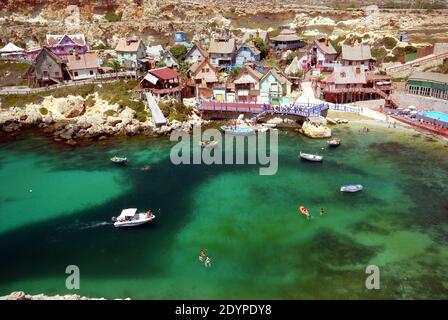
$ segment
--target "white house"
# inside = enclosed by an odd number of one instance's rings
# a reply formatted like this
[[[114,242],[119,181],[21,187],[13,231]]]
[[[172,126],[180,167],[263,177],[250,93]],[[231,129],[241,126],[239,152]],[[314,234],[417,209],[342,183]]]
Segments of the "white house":
[[[99,63],[98,58],[96,52],[87,52],[81,55],[76,53],[71,55],[67,56],[67,70],[73,80],[79,80],[93,78],[97,76],[99,68]]]
[[[204,60],[208,57],[208,53],[201,47],[197,44],[195,43],[188,51],[186,54],[185,58],[185,62],[186,61],[193,64],[199,61]]]

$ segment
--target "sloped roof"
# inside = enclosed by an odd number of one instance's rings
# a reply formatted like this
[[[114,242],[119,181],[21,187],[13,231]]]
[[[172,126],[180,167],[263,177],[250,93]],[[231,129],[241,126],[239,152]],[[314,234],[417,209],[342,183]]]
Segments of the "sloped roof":
[[[46,54],[53,58],[56,62],[60,64],[64,62],[63,61],[61,57],[60,57],[56,54],[49,48],[44,46],[37,56],[36,57],[35,61],[38,61],[39,57],[45,53]]]
[[[336,84],[363,84],[367,83],[366,78],[366,74],[363,68],[359,66],[335,66],[333,73],[334,80]]]
[[[290,42],[294,41],[298,41],[303,40],[303,39],[297,36],[295,32],[295,31],[288,29],[284,29],[275,37],[271,38],[272,41]]]
[[[358,45],[354,46],[346,45],[342,44],[342,59],[345,60],[359,61],[372,59],[370,46],[366,45]]]
[[[261,80],[265,79],[270,74],[272,74],[277,81],[283,85],[286,84],[291,84],[291,83],[282,73],[277,70],[273,69],[271,69],[263,76]]]
[[[213,66],[208,59],[204,59],[206,60],[201,60],[193,64],[189,69],[192,74],[196,74],[206,63],[210,68],[212,70],[216,73],[217,71]]]
[[[176,78],[179,76],[177,72],[176,71],[172,69],[167,67],[162,67],[164,68],[160,68],[149,70],[149,74],[150,73],[156,77],[164,80],[168,80]]]
[[[0,52],[6,53],[7,52],[21,52],[25,50],[21,48],[10,42],[7,45],[0,49]]]
[[[325,38],[322,42],[320,39],[316,39],[313,43],[314,44],[322,51],[327,54],[337,54],[337,52],[333,46],[332,46],[331,42],[326,39]]]
[[[239,75],[235,78],[234,82],[237,83],[256,83],[260,81],[263,77],[263,74],[256,70],[248,66],[245,66]],[[251,79],[246,76],[250,75]]]
[[[97,52],[88,52],[82,55],[71,55],[67,56],[67,60],[68,60],[67,66],[69,70],[91,69],[99,68],[98,57],[96,53]]]
[[[212,39],[210,43],[209,49],[209,53],[230,54],[234,52],[236,45],[235,39],[231,37],[231,39],[224,40]]]
[[[419,81],[417,80],[425,81],[436,82],[441,83],[448,84],[448,74],[445,74],[433,72],[414,72],[409,78],[409,80],[414,80]]]
[[[121,38],[118,43],[115,49],[115,51],[122,52],[137,52],[142,41],[141,39],[135,40],[130,40],[123,38]]]
[[[238,49],[237,52],[239,52],[241,48],[246,47],[251,49],[254,55],[259,55],[261,53],[259,49],[257,47],[250,43],[246,43],[242,44]]]
[[[62,35],[46,35],[47,44],[50,46],[58,45],[65,37],[67,37],[73,42],[78,45],[82,46],[86,45],[84,34],[74,34],[72,35],[66,34]]]
[[[208,52],[204,50],[201,46],[196,43],[194,43],[192,47],[187,51],[186,56],[186,57],[190,55],[195,49],[199,49],[198,50],[204,58],[208,57]]]

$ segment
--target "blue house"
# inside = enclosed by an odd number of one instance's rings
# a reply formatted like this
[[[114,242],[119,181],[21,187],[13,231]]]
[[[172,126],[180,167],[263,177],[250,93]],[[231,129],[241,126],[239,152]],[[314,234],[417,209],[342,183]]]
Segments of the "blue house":
[[[236,58],[235,65],[238,67],[243,67],[246,62],[259,62],[260,60],[260,51],[254,46],[248,43],[245,43],[239,47],[236,53]]]

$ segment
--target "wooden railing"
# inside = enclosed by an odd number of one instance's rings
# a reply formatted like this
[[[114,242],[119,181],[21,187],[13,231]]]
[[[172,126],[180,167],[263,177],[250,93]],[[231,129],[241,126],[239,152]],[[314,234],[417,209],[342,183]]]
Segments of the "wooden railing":
[[[111,73],[98,75],[94,77],[88,79],[82,80],[72,80],[64,82],[59,84],[42,87],[35,88],[23,87],[24,88],[16,87],[8,87],[0,88],[0,95],[17,94],[24,94],[37,93],[44,92],[60,88],[64,88],[69,87],[87,85],[85,84],[99,83],[107,81],[115,81],[121,78],[136,78],[138,74],[134,71],[125,71],[123,72]]]

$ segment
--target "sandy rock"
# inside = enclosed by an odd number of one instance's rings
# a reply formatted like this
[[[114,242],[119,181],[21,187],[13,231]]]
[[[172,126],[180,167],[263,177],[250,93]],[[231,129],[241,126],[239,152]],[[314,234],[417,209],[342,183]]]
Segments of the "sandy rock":
[[[310,122],[305,122],[302,126],[302,128],[303,134],[311,138],[326,138],[331,137],[331,129],[327,127],[323,124],[314,124]]]
[[[77,117],[83,114],[85,110],[84,101],[83,97],[77,96],[69,96],[65,98],[53,98],[53,102],[57,111],[66,118],[72,118]],[[51,106],[48,107],[51,109]]]
[[[125,108],[119,115],[119,117],[125,125],[126,125],[133,122],[131,121],[134,119],[136,112],[133,110],[129,108]]]

